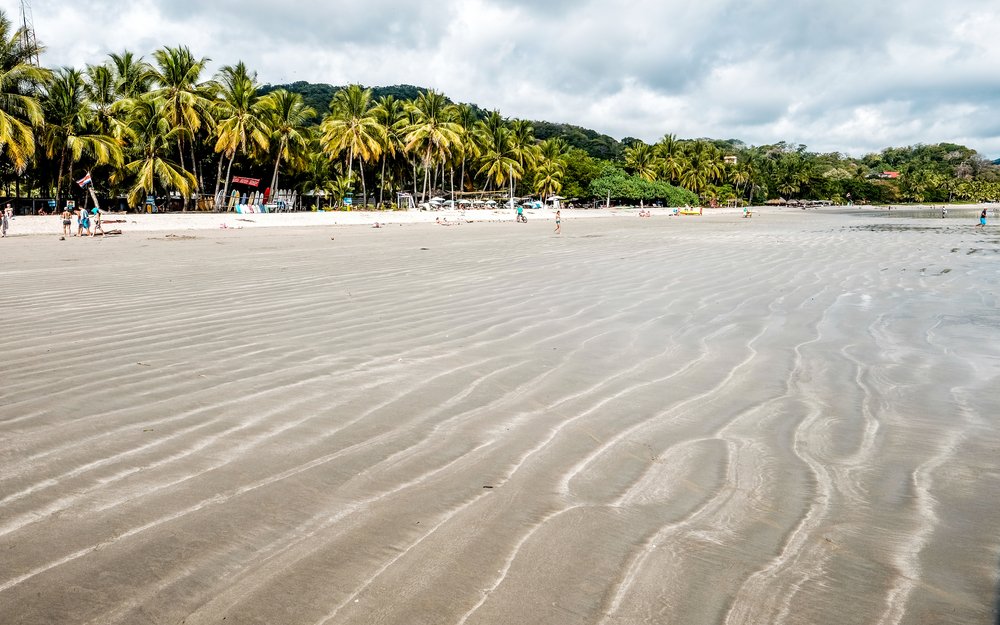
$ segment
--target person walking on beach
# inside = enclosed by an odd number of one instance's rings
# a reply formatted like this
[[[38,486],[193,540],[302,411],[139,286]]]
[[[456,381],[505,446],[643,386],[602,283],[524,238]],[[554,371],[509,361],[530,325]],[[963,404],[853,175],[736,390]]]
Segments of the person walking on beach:
[[[10,218],[12,217],[13,210],[10,203],[8,203],[0,216],[0,237],[6,237],[7,231],[8,231]]]
[[[560,212],[561,211],[557,210],[555,216],[555,228],[554,233],[559,234],[561,233],[561,217]]]
[[[65,207],[61,215],[63,230],[63,236],[72,236],[72,230],[71,232],[72,222],[72,213],[68,210],[69,209]]]
[[[985,229],[987,218],[987,209],[983,208],[980,215],[979,223],[976,227]]]
[[[99,231],[102,236],[104,233],[101,222],[102,217],[102,213],[100,209],[95,206],[91,211],[92,219],[94,228],[93,229],[93,234],[96,235]]]
[[[85,230],[87,236],[91,236],[90,227],[90,222],[85,208],[82,208],[77,209],[78,232],[76,236],[83,236]]]
[[[526,220],[524,216],[523,210],[523,206],[518,205],[516,212],[516,222],[522,222],[526,223]]]

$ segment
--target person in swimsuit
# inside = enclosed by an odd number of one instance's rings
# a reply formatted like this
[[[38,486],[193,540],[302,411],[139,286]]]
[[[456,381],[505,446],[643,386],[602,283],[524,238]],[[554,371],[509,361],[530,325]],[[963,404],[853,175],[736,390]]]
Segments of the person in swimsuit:
[[[94,227],[93,232],[95,236],[99,231],[104,236],[104,232],[101,224],[102,214],[101,210],[97,207],[94,207],[91,211],[91,217]]]
[[[561,211],[557,210],[555,216],[555,228],[554,232],[558,234],[561,233],[561,217],[560,212]]]
[[[73,236],[73,213],[69,212],[70,209],[64,208],[62,213],[63,235],[68,237]]]
[[[984,208],[981,212],[980,216],[979,223],[976,227],[979,227],[985,229],[986,222],[987,218],[987,210]]]

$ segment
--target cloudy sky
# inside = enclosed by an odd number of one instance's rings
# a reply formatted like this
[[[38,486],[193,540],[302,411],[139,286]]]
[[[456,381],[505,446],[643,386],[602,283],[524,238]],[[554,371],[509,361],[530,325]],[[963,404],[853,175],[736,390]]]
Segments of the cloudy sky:
[[[807,144],[811,150],[861,154],[890,146],[949,141],[969,145],[990,158],[1000,157],[1000,6],[996,0],[799,0],[795,2],[772,0],[433,0],[87,0],[30,0],[36,32],[47,48],[43,62],[53,66],[101,62],[107,53],[127,49],[147,55],[161,45],[187,44],[195,54],[212,58],[211,70],[243,59],[267,83],[299,81],[385,85],[404,83],[439,89],[456,101],[474,102],[509,116],[579,124],[621,138],[629,135],[653,142],[668,131],[682,137],[739,138],[753,145],[783,141]],[[20,19],[16,0],[0,0],[9,17]]]

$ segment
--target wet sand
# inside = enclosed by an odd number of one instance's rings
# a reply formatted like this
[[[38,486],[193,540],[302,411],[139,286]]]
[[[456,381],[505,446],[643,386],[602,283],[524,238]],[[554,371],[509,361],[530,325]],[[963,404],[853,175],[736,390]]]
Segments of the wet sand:
[[[995,623],[1000,541],[1000,233],[960,223],[786,211],[753,217],[566,220],[558,237],[549,222],[231,230],[137,233],[101,240],[13,237],[0,244],[0,624],[268,623],[273,624],[769,623]]]

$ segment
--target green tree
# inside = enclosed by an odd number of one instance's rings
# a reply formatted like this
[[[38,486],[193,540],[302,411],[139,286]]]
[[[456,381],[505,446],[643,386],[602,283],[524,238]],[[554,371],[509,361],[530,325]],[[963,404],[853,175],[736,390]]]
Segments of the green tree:
[[[45,119],[44,140],[47,156],[52,159],[58,154],[59,166],[56,181],[56,199],[58,204],[61,200],[65,174],[71,173],[71,166],[86,156],[93,159],[93,164],[108,164],[119,166],[122,162],[122,151],[117,141],[112,136],[95,132],[91,112],[86,102],[83,76],[80,71],[70,68],[63,68],[55,74],[49,85],[43,104]]]
[[[42,107],[37,98],[37,87],[49,80],[51,73],[47,70],[34,66],[31,61],[42,50],[38,46],[26,46],[22,29],[15,29],[4,12],[0,10],[0,153],[11,162],[16,172],[23,173],[34,157],[36,143],[34,129],[42,125],[44,120]]]
[[[378,159],[381,154],[386,137],[386,129],[380,122],[373,108],[371,89],[365,89],[358,85],[350,85],[335,94],[330,104],[330,113],[321,124],[321,145],[325,153],[334,159],[346,153],[348,177],[353,175],[353,165],[356,159],[359,165],[364,197],[364,206],[367,206],[367,190],[364,173],[364,163]]]
[[[557,160],[547,160],[539,166],[535,176],[534,187],[535,192],[543,199],[560,192],[562,188],[562,180],[565,173],[565,168],[563,164]]]
[[[411,107],[413,121],[407,128],[405,139],[405,151],[420,155],[424,170],[424,185],[422,199],[426,200],[431,184],[430,173],[432,168],[448,159],[461,138],[461,127],[454,121],[451,106],[443,95],[432,90],[421,92]]]
[[[216,104],[215,113],[217,119],[215,151],[228,157],[228,161],[222,198],[228,197],[232,164],[237,153],[245,153],[252,148],[266,150],[269,145],[268,129],[265,122],[268,112],[258,93],[256,74],[249,71],[243,62],[239,62],[234,66],[225,66],[220,70],[219,81],[221,100]],[[218,182],[215,190],[218,198]],[[173,115],[168,107],[168,115]],[[177,129],[183,131],[183,126]]]
[[[512,134],[509,128],[505,126],[494,128],[489,128],[484,124],[479,134],[479,144],[480,156],[478,160],[480,165],[478,173],[486,178],[488,188],[490,183],[495,183],[498,189],[508,182],[515,182],[522,177],[524,170],[512,141]]]
[[[186,46],[165,47],[154,52],[153,56],[156,63],[149,76],[159,86],[155,93],[164,100],[164,106],[170,122],[183,132],[174,133],[181,168],[185,168],[184,141],[190,141],[191,170],[197,174],[193,142],[209,112],[213,85],[201,81],[201,75],[210,59],[206,57],[195,58]],[[143,81],[144,75],[130,78],[134,83]]]
[[[466,180],[466,164],[469,159],[476,159],[479,155],[478,144],[475,137],[476,126],[479,119],[475,108],[467,104],[460,104],[453,107],[454,119],[459,129],[459,140],[457,144],[460,161],[460,188],[463,192],[467,189]]]
[[[137,57],[131,52],[127,50],[121,53],[113,53],[108,56],[114,75],[116,96],[118,100],[135,98],[149,92],[156,77],[155,71],[141,56]]]
[[[280,168],[283,160],[297,167],[304,163],[309,147],[309,134],[308,123],[316,114],[315,110],[305,104],[302,95],[279,89],[264,96],[260,102],[270,136],[270,142],[276,145],[275,163],[270,186],[272,193],[277,193]]]
[[[657,172],[662,168],[657,161],[655,152],[653,147],[640,141],[625,149],[625,161],[626,167],[642,178],[648,181],[654,181],[657,177]]]
[[[385,188],[386,170],[389,159],[394,158],[402,153],[404,149],[404,139],[408,120],[405,103],[391,95],[385,95],[378,100],[373,112],[381,125],[385,129],[384,142],[382,148],[382,166],[379,189],[379,205],[383,206],[383,193]]]
[[[112,177],[116,183],[128,182],[130,186],[128,192],[128,201],[131,206],[138,206],[145,195],[156,195],[157,186],[165,190],[175,190],[184,195],[190,194],[197,182],[191,173],[169,158],[172,147],[175,143],[177,134],[185,131],[172,123],[172,114],[165,98],[147,94],[130,101],[125,123],[129,146],[129,158],[122,168],[116,170]]]

